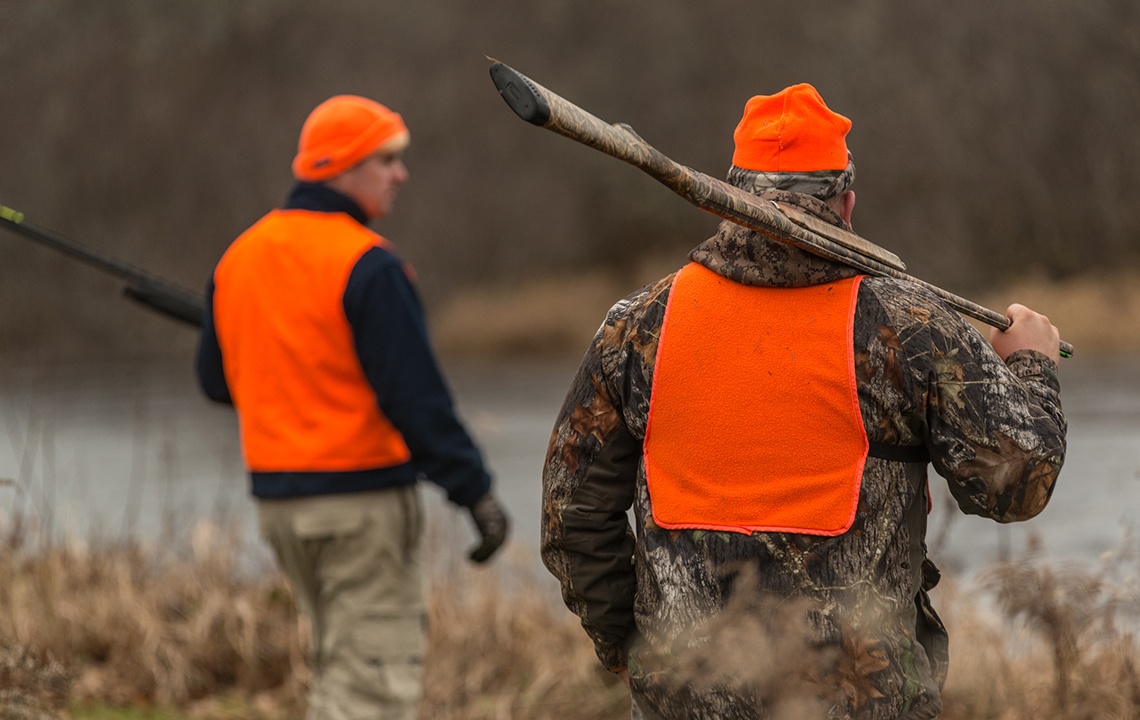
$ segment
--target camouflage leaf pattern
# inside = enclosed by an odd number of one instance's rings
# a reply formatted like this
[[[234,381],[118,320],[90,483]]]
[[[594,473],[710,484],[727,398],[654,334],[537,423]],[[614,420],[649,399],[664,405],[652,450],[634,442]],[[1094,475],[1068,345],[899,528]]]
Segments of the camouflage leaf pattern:
[[[849,155],[847,167],[843,170],[830,170],[803,172],[770,172],[751,170],[731,165],[726,178],[728,183],[752,193],[759,194],[771,190],[780,190],[789,191],[823,199],[836,196],[848,189],[855,179],[855,166]]]
[[[615,303],[585,356],[553,430],[543,478],[542,557],[561,584],[566,605],[581,618],[603,664],[612,670],[629,666],[635,699],[647,718],[774,718],[796,700],[803,718],[874,720],[936,718],[948,664],[946,634],[926,595],[939,574],[926,555],[927,474],[925,465],[868,457],[854,524],[840,537],[661,530],[654,523],[641,457],[659,335],[673,274]],[[1064,458],[1066,429],[1054,362],[1039,353],[1019,350],[1002,363],[979,333],[923,287],[891,278],[864,278],[859,291],[854,328],[855,372],[863,421],[870,441],[926,448],[962,511],[1006,522],[1030,519],[1047,504]],[[715,236],[693,250],[690,259],[740,283],[795,288],[851,276],[854,272],[725,222]],[[813,669],[800,662],[761,663],[768,642],[746,632],[714,632],[734,598],[744,595],[808,603],[799,616],[820,661]],[[802,194],[774,191],[762,196],[796,204],[839,226],[843,222],[823,203]],[[801,689],[798,698],[777,697],[780,686]],[[691,682],[694,666],[716,682]],[[637,533],[626,520],[632,505]]]

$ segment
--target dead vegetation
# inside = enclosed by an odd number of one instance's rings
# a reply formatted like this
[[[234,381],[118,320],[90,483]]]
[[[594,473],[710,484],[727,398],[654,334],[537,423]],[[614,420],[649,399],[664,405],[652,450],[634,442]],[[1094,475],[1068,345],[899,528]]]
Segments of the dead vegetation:
[[[951,629],[951,672],[944,694],[946,720],[1091,720],[1095,718],[1134,718],[1140,714],[1140,649],[1136,637],[1140,615],[1140,597],[1136,589],[1135,563],[1118,556],[1096,571],[1083,566],[1035,562],[1032,558],[996,565],[981,576],[982,595],[972,597],[961,588],[951,589],[947,622]]]
[[[686,261],[684,251],[671,255],[657,255],[640,262],[636,270],[625,274],[594,272],[528,280],[510,289],[483,287],[458,292],[431,317],[434,335],[441,352],[450,356],[505,357],[516,355],[577,355],[583,352],[612,304],[637,288],[681,267]],[[1000,313],[1015,301],[1047,315],[1082,358],[1140,351],[1140,272],[1124,269],[1080,275],[1063,280],[1051,280],[1037,274],[1013,281],[993,291],[966,297]],[[954,286],[945,286],[946,291],[963,292]],[[988,329],[975,321],[975,325],[988,334]]]
[[[298,718],[304,715],[304,698],[309,672],[306,662],[307,624],[299,621],[287,583],[277,574],[250,573],[239,568],[240,536],[205,523],[194,530],[188,546],[178,550],[142,541],[89,542],[53,541],[33,550],[26,541],[35,534],[18,521],[0,540],[0,676],[0,719],[35,720],[64,716],[69,706],[173,708],[191,718]],[[598,667],[588,640],[551,592],[533,592],[533,573],[519,570],[516,579],[456,566],[434,580],[429,621],[431,630],[425,718],[517,718],[618,717],[629,704],[617,679]]]
[[[1118,354],[1140,351],[1140,271],[1123,269],[1085,274],[1062,280],[1050,280],[1039,275],[1019,279],[998,292],[989,293],[985,300],[992,309],[1003,312],[1010,303],[1017,302],[1046,314],[1061,331],[1063,338],[1074,344],[1081,355],[1099,355]]]
[[[405,115],[414,138],[407,157],[412,176],[393,215],[377,225],[417,267],[426,301],[437,308],[469,290],[514,290],[537,278],[628,271],[645,257],[665,250],[682,253],[709,233],[715,221],[634,169],[518,120],[501,101],[488,77],[486,55],[494,55],[608,122],[627,121],[655,146],[685,165],[721,178],[732,157],[732,133],[747,97],[804,81],[815,83],[830,105],[855,121],[849,144],[858,165],[858,232],[902,256],[918,276],[968,295],[1032,271],[1059,280],[1140,265],[1139,136],[1130,123],[1140,112],[1140,12],[1134,0],[997,0],[945,8],[902,0],[871,0],[845,4],[705,2],[455,2],[379,4],[371,1],[246,0],[241,3],[43,0],[9,4],[0,56],[6,79],[0,87],[0,201],[57,230],[197,290],[233,237],[284,197],[299,129],[308,110],[334,92],[374,95]],[[2,237],[0,259],[9,272],[0,290],[0,330],[0,352],[41,357],[115,357],[189,352],[192,336],[158,316],[123,305],[117,281],[15,237]]]
[[[68,707],[97,706],[170,709],[182,716],[209,720],[239,717],[272,720],[302,717],[307,672],[304,651],[308,640],[281,577],[240,571],[238,537],[208,525],[197,528],[188,547],[179,550],[138,542],[79,543],[58,541],[36,549],[25,544],[29,529],[18,523],[3,536],[0,567],[0,718],[39,720],[69,716]],[[1102,568],[1054,565],[1028,557],[1020,562],[995,566],[969,586],[947,579],[936,600],[951,628],[951,673],[944,697],[947,720],[1073,720],[1140,716],[1140,659],[1135,634],[1140,613],[1133,562],[1123,557]],[[460,564],[437,573],[432,583],[429,650],[424,717],[467,720],[628,717],[624,688],[598,665],[587,638],[547,584],[536,582],[533,559],[515,558],[489,573]]]

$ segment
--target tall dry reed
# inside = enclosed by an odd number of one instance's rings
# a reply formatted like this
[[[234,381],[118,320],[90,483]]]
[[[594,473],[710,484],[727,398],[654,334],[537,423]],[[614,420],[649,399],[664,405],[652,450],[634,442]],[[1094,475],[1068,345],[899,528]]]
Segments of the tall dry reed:
[[[1103,567],[1037,561],[1031,554],[1016,562],[996,564],[980,575],[981,596],[953,586],[947,589],[947,620],[951,630],[951,672],[944,694],[946,720],[1074,720],[1140,717],[1140,645],[1136,642],[1140,622],[1140,594],[1137,590],[1136,566],[1127,553],[1110,556]]]
[[[617,678],[602,668],[576,618],[566,611],[556,593],[538,587],[533,574],[534,559],[516,558],[499,574],[463,565],[448,568],[432,582],[423,717],[462,720],[506,720],[512,718],[551,720],[570,718],[616,719],[629,717],[629,697]]]
[[[39,720],[63,717],[74,703],[174,708],[192,718],[302,718],[308,671],[305,656],[308,638],[285,580],[273,573],[252,573],[241,567],[238,535],[203,524],[182,549],[134,540],[80,543],[63,541],[27,542],[38,534],[17,520],[0,539],[0,718]],[[936,598],[952,632],[951,673],[944,695],[946,720],[1070,720],[1140,717],[1140,653],[1136,641],[1140,596],[1123,559],[1099,569],[1026,560],[995,566],[969,585],[946,579]],[[585,635],[546,582],[538,582],[531,558],[508,558],[487,570],[457,562],[434,574],[430,593],[429,644],[423,717],[465,720],[533,719],[604,720],[628,717],[628,698],[615,678],[600,669]]]
[[[306,623],[298,617],[288,583],[276,573],[252,573],[238,566],[242,550],[239,533],[199,524],[184,549],[137,540],[28,542],[41,535],[19,520],[0,539],[0,648],[9,648],[0,655],[0,719],[57,717],[70,703],[141,707],[174,707],[196,718],[302,718],[309,672],[306,657],[309,640]],[[423,716],[435,718],[618,718],[628,714],[628,701],[617,679],[599,668],[587,639],[550,591],[535,590],[532,564],[519,559],[496,572],[459,565],[437,574],[432,584],[429,620],[431,631]]]
[[[271,696],[279,706],[293,706],[299,701],[306,672],[304,657],[299,648],[298,625],[292,599],[284,580],[271,574],[251,578],[237,567],[239,546],[236,533],[225,533],[210,525],[199,525],[186,548],[175,551],[134,539],[99,542],[50,541],[28,548],[18,522],[0,552],[0,577],[8,579],[0,588],[0,644],[41,653],[66,667],[72,676],[67,699],[124,705],[188,707],[219,694],[239,691],[248,697]]]

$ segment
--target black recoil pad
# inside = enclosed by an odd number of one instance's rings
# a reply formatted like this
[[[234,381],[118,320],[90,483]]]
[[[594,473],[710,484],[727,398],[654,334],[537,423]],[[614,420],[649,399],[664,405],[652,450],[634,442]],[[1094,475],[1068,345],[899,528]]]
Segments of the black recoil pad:
[[[515,113],[521,118],[533,124],[542,126],[550,120],[550,108],[533,83],[526,77],[512,68],[500,62],[494,62],[490,69],[491,76],[500,94]]]

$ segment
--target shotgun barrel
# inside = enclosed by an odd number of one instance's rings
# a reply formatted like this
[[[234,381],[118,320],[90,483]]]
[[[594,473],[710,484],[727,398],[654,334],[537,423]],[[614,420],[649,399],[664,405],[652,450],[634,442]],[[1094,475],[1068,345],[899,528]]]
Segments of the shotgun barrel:
[[[205,305],[204,297],[199,294],[110,256],[98,252],[64,236],[26,221],[22,213],[0,204],[0,226],[127,281],[123,292],[129,297],[169,317],[196,327],[200,326]]]
[[[794,208],[767,201],[718,179],[679,164],[651,146],[627,125],[607,123],[547,89],[505,64],[494,61],[489,72],[501,96],[520,118],[586,145],[637,167],[699,208],[759,233],[773,240],[789,244],[815,255],[848,265],[868,274],[898,278],[924,286],[960,313],[1002,330],[1011,326],[1010,318],[905,273],[905,265],[897,256],[853,233],[826,224]],[[1070,357],[1073,352],[1072,344],[1062,341],[1060,345],[1061,356]]]

